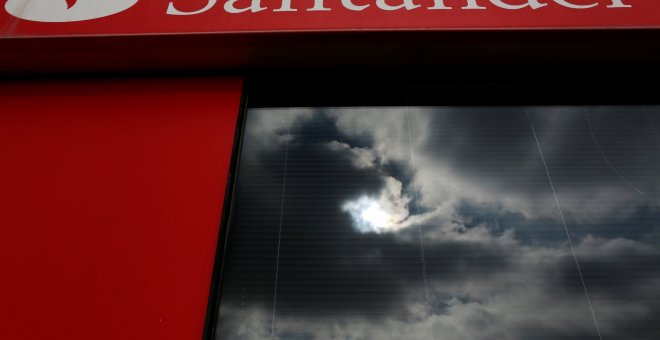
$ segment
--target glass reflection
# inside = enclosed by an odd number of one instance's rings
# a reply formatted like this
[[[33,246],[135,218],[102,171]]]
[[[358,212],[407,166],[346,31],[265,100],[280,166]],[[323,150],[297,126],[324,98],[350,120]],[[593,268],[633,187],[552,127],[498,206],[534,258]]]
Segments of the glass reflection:
[[[660,214],[660,137],[655,127],[660,123],[660,107],[625,106],[561,107],[387,107],[252,109],[248,113],[223,277],[217,339],[481,339],[580,338],[655,339],[660,337]]]

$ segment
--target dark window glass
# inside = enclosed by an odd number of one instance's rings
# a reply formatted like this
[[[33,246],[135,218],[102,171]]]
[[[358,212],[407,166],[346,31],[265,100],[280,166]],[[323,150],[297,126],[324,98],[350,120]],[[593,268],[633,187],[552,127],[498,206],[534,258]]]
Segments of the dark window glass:
[[[248,111],[223,270],[217,339],[576,339],[588,338],[627,339],[659,339],[660,335],[660,140],[660,106],[518,107],[343,107],[252,109]]]

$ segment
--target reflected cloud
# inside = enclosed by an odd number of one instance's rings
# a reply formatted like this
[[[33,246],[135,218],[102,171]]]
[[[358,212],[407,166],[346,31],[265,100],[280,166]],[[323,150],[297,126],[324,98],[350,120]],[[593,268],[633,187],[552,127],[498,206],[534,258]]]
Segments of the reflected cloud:
[[[348,212],[352,217],[356,227],[361,232],[373,232],[377,233],[390,232],[395,232],[401,229],[409,226],[409,206],[411,199],[402,193],[403,186],[401,182],[392,177],[385,178],[385,186],[378,198],[374,198],[365,196],[361,197],[356,200],[347,202],[342,206],[342,210]]]
[[[337,152],[341,152],[348,153],[350,159],[355,167],[361,169],[374,168],[377,164],[378,158],[378,154],[373,150],[367,148],[353,147],[346,143],[335,141],[331,141],[326,144],[329,149]]]
[[[622,182],[603,159],[590,134],[583,107],[536,107],[529,110],[565,215],[582,273],[578,273],[526,116],[521,107],[446,107],[408,108],[410,130],[404,108],[350,108],[258,109],[249,113],[225,273],[217,339],[268,340],[273,329],[276,339],[465,339],[594,338],[596,330],[579,276],[584,277],[603,338],[660,339],[660,246],[660,176],[660,157],[657,153],[657,137],[648,126],[648,119],[660,124],[660,109],[648,107],[648,117],[637,107],[590,107],[591,128],[599,134],[599,146],[614,166],[647,193],[643,197]],[[283,157],[288,156],[286,190],[282,195]],[[411,151],[415,157],[415,168],[411,169]],[[429,292],[428,302],[423,291],[426,284]]]

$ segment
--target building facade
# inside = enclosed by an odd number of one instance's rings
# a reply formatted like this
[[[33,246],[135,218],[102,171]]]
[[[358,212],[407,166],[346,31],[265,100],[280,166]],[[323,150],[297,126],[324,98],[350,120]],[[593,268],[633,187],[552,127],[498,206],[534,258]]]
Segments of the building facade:
[[[593,338],[652,339],[660,337],[660,199],[660,109],[656,82],[660,57],[660,3],[650,0],[130,0],[6,0],[0,11],[0,264],[0,337],[7,339],[467,339]]]

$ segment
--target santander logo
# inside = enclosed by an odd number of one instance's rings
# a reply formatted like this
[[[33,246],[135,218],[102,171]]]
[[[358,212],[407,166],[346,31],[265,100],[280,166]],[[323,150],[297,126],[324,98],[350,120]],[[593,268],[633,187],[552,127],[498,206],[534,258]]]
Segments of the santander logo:
[[[96,19],[119,13],[128,9],[137,3],[139,0],[8,0],[5,5],[5,8],[8,13],[14,16],[25,20],[41,22],[72,22]]]
[[[586,10],[598,7],[605,7],[609,9],[631,8],[627,0],[341,0],[339,4],[334,3],[335,8],[326,6],[326,0],[314,0],[312,8],[310,3],[302,4],[294,4],[292,0],[271,0],[268,8],[261,0],[219,0],[206,0],[205,4],[196,10],[190,11],[179,11],[172,0],[168,4],[165,14],[175,16],[185,16],[201,14],[220,6],[228,14],[254,13],[269,10],[273,12],[304,12],[332,11],[339,7],[343,10],[359,12],[365,10],[369,7],[384,11],[418,11],[422,10],[435,11],[462,11],[485,10],[496,8],[507,10],[541,10],[553,7],[562,7],[574,10]],[[42,22],[75,22],[102,18],[122,12],[134,6],[139,0],[7,0],[5,8],[8,13],[18,18],[31,21]]]

